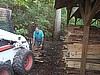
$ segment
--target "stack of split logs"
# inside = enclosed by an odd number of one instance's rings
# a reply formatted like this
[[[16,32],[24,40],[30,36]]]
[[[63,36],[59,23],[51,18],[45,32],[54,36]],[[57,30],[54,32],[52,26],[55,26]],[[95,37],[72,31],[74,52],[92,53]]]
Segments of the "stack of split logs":
[[[76,68],[80,68],[81,64],[81,58],[82,50],[83,36],[84,32],[83,31],[83,26],[73,25],[68,25],[70,26],[66,27],[65,32],[65,42],[64,40],[65,45],[64,43],[65,50],[62,51],[66,51],[66,54],[64,54],[64,58],[63,59],[65,60],[67,67]],[[89,70],[93,70],[100,71],[100,28],[92,27],[91,25],[90,30],[89,37],[89,41],[87,55],[86,69]]]

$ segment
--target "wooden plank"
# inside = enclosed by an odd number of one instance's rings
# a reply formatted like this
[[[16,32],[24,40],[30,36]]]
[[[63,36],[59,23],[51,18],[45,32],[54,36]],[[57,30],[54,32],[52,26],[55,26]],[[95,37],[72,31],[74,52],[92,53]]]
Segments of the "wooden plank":
[[[72,44],[68,44],[64,46],[69,49],[67,50],[70,52],[82,52],[82,44],[80,43],[76,43]],[[88,45],[88,52],[100,53],[100,44],[91,44],[93,45]]]
[[[69,55],[70,53],[70,58],[81,58],[81,54],[83,53],[79,52],[70,52]],[[90,55],[90,53],[88,54],[87,52],[87,58],[92,58],[99,59],[100,57],[100,53],[95,53],[94,55],[93,51]]]
[[[85,69],[90,70],[96,70],[100,71],[100,64],[88,63],[87,62],[86,67]],[[80,64],[82,63],[75,61],[69,61],[66,63],[68,66],[69,67],[80,68]]]
[[[67,27],[66,34],[66,38],[67,42],[66,40],[67,44],[66,42],[65,46],[68,51],[67,54],[70,54],[66,56],[68,57],[71,58],[81,58],[82,48],[82,42],[79,41],[83,41],[82,38],[83,40],[82,36],[83,38],[83,28],[80,28],[80,26],[76,26],[76,27],[71,25],[70,24],[68,29]],[[100,44],[97,43],[100,42],[99,39],[100,41],[99,37],[100,37],[99,33],[100,34],[99,32],[100,30],[96,28],[92,27],[91,26],[91,30],[89,38],[90,37],[88,48],[87,54],[87,58],[92,59],[99,59],[100,57]],[[88,62],[92,63],[96,63],[94,64],[99,63],[98,60],[94,61],[96,60],[91,61],[87,59],[87,64]],[[65,57],[66,59],[64,60],[68,60],[68,61],[70,60]],[[92,43],[95,42],[95,44]],[[71,61],[75,62],[72,60],[71,60]],[[98,70],[98,65],[97,68]],[[77,59],[76,61],[78,61]]]

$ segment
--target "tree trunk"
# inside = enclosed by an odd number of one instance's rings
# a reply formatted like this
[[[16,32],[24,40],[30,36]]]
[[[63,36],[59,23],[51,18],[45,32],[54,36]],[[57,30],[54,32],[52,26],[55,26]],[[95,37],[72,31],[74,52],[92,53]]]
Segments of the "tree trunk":
[[[55,24],[54,35],[54,39],[55,41],[59,40],[61,28],[61,9],[57,9],[56,11]]]

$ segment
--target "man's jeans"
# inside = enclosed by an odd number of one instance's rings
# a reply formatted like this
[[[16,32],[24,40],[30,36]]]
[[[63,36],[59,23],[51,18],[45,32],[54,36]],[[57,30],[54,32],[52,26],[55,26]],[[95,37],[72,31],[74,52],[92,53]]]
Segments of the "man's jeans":
[[[37,41],[36,39],[34,46],[39,47],[42,43],[42,47],[41,50],[45,49],[44,48],[44,42],[40,41]]]

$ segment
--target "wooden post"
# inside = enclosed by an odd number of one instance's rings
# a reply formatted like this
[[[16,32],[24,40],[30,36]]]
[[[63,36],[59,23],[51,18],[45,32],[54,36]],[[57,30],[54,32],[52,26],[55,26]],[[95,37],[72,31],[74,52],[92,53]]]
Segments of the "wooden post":
[[[81,62],[81,66],[80,75],[85,75],[86,62],[87,55],[88,47],[89,34],[90,26],[88,25],[89,26],[84,26],[84,31],[83,40],[82,53]]]
[[[59,37],[61,29],[61,9],[57,9],[56,11],[55,24],[54,37],[55,40],[59,40]]]
[[[96,0],[94,7],[93,7],[91,11],[91,9],[90,0],[85,0],[86,4],[85,2],[85,11],[83,11],[83,7],[80,6],[81,12],[82,10],[81,15],[82,16],[84,23],[84,31],[83,40],[82,53],[81,62],[80,75],[87,75],[85,73],[87,72],[85,71],[86,69],[86,62],[88,47],[89,33],[90,28],[90,24],[92,20],[92,19],[95,15],[99,6],[100,3],[99,0]]]
[[[76,26],[77,19],[75,16],[75,24]]]
[[[67,9],[67,26],[69,23],[71,13],[71,9]]]
[[[89,34],[90,26],[90,22],[88,22],[88,21],[90,17],[90,13],[89,15],[90,11],[90,8],[91,10],[90,5],[90,0],[86,0],[85,3],[86,1],[85,5],[85,9],[83,17],[84,21],[84,31],[83,40],[82,51],[81,62],[80,75],[86,75],[86,60],[87,56],[88,46]]]

